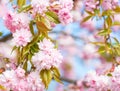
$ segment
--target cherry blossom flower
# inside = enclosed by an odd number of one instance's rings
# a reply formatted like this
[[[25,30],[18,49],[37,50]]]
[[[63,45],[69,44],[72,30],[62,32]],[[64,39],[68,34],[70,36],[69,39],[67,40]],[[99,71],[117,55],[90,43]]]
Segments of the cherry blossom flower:
[[[59,9],[58,16],[62,24],[65,25],[72,22],[72,16],[68,9],[64,8],[60,10]]]
[[[43,39],[43,41],[39,43],[39,45],[40,51],[33,56],[32,59],[33,63],[37,69],[37,70],[46,69],[50,69],[52,67],[58,67],[62,61],[62,56],[58,50],[54,48],[52,43],[49,41],[51,40]]]
[[[47,8],[49,5],[49,1],[47,0],[32,0],[31,3],[31,4],[33,8],[33,14],[34,16],[37,12],[38,13],[43,15],[46,10],[47,12]]]
[[[27,15],[28,14],[22,13],[18,14],[11,12],[7,13],[7,15],[5,17],[4,22],[6,27],[13,33],[18,29],[18,30],[22,28],[28,29],[29,28],[28,23],[29,25],[29,19]]]
[[[62,8],[65,8],[71,10],[73,7],[73,0],[59,0],[59,1],[62,6]]]
[[[88,11],[93,12],[96,7],[97,9],[97,5],[99,4],[99,1],[93,0],[85,0],[85,10]]]
[[[118,0],[103,0],[102,4],[102,8],[105,10],[109,10],[117,8],[115,7],[118,6]]]
[[[23,29],[18,30],[17,29],[15,33],[13,33],[13,42],[15,42],[15,45],[18,46],[26,46],[29,41],[30,43],[32,36],[32,35],[30,31],[26,29],[25,29],[21,28]]]

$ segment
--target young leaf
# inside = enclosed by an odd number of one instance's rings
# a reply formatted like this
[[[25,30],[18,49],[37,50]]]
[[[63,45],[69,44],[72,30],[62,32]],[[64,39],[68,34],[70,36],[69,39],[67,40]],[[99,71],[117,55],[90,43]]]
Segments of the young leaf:
[[[56,76],[59,77],[60,77],[60,73],[58,69],[56,67],[52,67],[51,69]]]
[[[29,27],[31,32],[33,36],[35,36],[34,31],[33,25],[33,21],[30,21]]]
[[[45,69],[40,71],[40,76],[42,80],[42,81],[44,84],[47,89],[48,87],[48,86],[50,83],[52,79],[52,74],[50,70],[47,70]]]
[[[47,16],[49,20],[57,24],[60,23],[59,19],[56,13],[52,12],[53,11],[48,11],[47,13],[46,11],[46,16]]]
[[[24,5],[26,4],[26,0],[17,0],[17,3],[20,8]]]
[[[0,32],[0,36],[2,36],[2,34],[4,33]]]
[[[112,20],[110,16],[109,15],[106,19],[106,21],[109,29],[112,25]]]
[[[28,65],[28,61],[25,61],[24,66],[23,64],[23,69],[27,72]]]
[[[26,12],[32,9],[32,6],[30,5],[24,5],[26,6],[22,6],[18,11],[19,13],[24,12]]]
[[[86,17],[82,20],[81,24],[82,23],[83,23],[90,19],[92,16],[90,15]]]
[[[36,24],[38,31],[39,32],[45,35],[49,32],[47,31],[50,31],[48,27],[46,27],[46,26],[43,22],[37,21]]]
[[[98,35],[103,36],[110,34],[112,31],[111,29],[105,29],[100,31],[99,31]]]

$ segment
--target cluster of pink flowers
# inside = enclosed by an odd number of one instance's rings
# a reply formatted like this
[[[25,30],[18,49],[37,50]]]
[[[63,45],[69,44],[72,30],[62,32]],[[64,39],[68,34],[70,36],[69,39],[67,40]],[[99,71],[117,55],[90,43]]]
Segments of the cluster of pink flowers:
[[[30,43],[32,35],[30,31],[29,30],[29,24],[30,20],[26,13],[18,13],[20,14],[16,13],[10,12],[9,13],[8,12],[4,18],[4,21],[5,25],[12,33],[13,37],[13,41],[14,41],[16,46],[26,46],[29,41]]]
[[[109,10],[114,9],[118,6],[119,0],[103,0],[102,4],[102,8],[105,10]]]
[[[73,7],[73,1],[71,0],[59,0],[59,2],[61,6],[61,8],[58,13],[57,13],[61,23],[64,25],[68,24],[68,23],[72,22],[72,13],[71,15],[70,11]]]
[[[48,5],[49,7],[49,0],[32,0],[31,3],[31,4],[33,8],[34,16],[37,12],[38,13],[43,15],[47,10]]]
[[[99,75],[94,71],[92,71],[86,75],[86,76],[83,80],[85,83],[86,81],[86,85],[90,88],[89,89],[88,91],[110,91],[108,90],[113,91],[119,91],[120,87],[119,83],[120,85],[120,65],[116,67],[115,67],[114,71],[106,75]]]
[[[39,71],[43,69],[50,69],[52,67],[58,67],[62,61],[62,56],[58,50],[53,47],[55,46],[51,43],[53,42],[49,42],[51,41],[47,39],[43,39],[43,41],[38,44],[39,46],[40,51],[37,53],[32,57],[32,61],[37,70],[39,70]]]
[[[15,34],[14,32],[13,35],[13,42],[15,42],[15,44],[17,47],[20,46],[26,46],[29,41],[30,43],[32,36],[32,35],[30,31],[26,29],[22,28],[20,30],[16,30]]]
[[[61,23],[64,24],[64,25],[69,23],[72,22],[72,16],[70,12],[71,8],[72,10],[73,5],[73,1],[71,0],[61,0],[53,2],[50,3],[49,0],[32,0],[31,4],[33,8],[33,16],[37,15],[35,14],[40,14],[44,16],[45,16],[45,13],[48,9],[49,8],[56,13],[57,13],[57,14],[59,18]]]
[[[44,86],[40,78],[38,73],[36,72],[31,72],[30,74],[26,75],[25,74],[25,70],[19,67],[15,70],[7,70],[1,74],[0,75],[0,85],[4,87],[4,90],[1,91],[11,91],[9,90],[16,91],[44,91]]]
[[[11,12],[7,13],[7,14],[4,18],[4,22],[6,27],[13,33],[17,30],[20,30],[21,28],[28,29],[29,27],[29,22],[30,20],[26,13],[18,13],[20,14],[16,13]]]
[[[105,10],[110,10],[114,9],[118,6],[119,2],[119,0],[103,0],[101,5],[104,11]],[[93,11],[99,7],[99,3],[101,3],[97,0],[85,0],[85,7],[86,11],[95,12]]]
[[[88,11],[92,12],[96,9],[98,4],[99,4],[99,1],[97,0],[85,0],[85,4],[84,2],[85,6],[85,10]]]

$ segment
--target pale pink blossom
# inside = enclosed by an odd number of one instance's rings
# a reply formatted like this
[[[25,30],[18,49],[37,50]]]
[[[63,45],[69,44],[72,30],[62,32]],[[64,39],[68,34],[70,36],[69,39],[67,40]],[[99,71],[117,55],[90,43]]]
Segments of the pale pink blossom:
[[[30,43],[32,36],[32,35],[30,31],[26,29],[22,28],[23,29],[18,30],[17,29],[15,33],[13,33],[13,42],[15,42],[15,45],[18,46],[26,46],[29,41]]]
[[[99,1],[93,0],[85,0],[85,4],[84,2],[85,6],[85,10],[88,11],[93,12],[94,10],[95,8],[96,10],[98,3],[99,5]]]
[[[4,17],[9,11],[7,7],[8,0],[1,0],[0,3],[0,17],[4,18]]]
[[[59,18],[61,23],[64,25],[65,25],[72,22],[72,16],[69,10],[65,8],[64,8],[60,10],[59,9],[58,16]]]
[[[37,70],[46,69],[50,69],[52,67],[58,67],[62,61],[62,56],[60,52],[56,49],[54,48],[52,43],[50,43],[50,40],[44,39],[43,40],[43,41],[39,43],[39,45],[40,51],[37,53],[32,57],[32,61],[35,66],[37,69]]]
[[[59,1],[62,6],[62,8],[65,8],[71,10],[73,7],[73,0],[59,0]]]
[[[39,76],[39,73],[37,72],[32,72],[29,74],[25,76],[25,72],[24,69],[23,69],[19,67],[17,69],[13,70],[7,70],[1,74],[0,75],[0,85],[3,86],[4,86],[5,90],[6,91],[11,91],[9,90],[16,91],[44,91],[44,86]]]
[[[49,40],[45,38],[44,40],[43,38],[43,41],[39,43],[38,43],[40,50],[46,50],[46,51],[50,49],[54,48],[54,44]]]
[[[28,14],[23,13],[19,13],[19,14],[11,12],[8,12],[4,19],[5,26],[13,33],[18,29],[18,30],[22,28],[28,29],[29,27],[29,20],[30,20],[27,15]]]
[[[116,0],[103,0],[102,4],[102,8],[105,10],[109,10],[117,8],[115,7],[118,6],[118,2],[120,1]]]
[[[34,16],[37,12],[38,13],[43,15],[45,11],[46,13],[47,9],[48,5],[49,7],[49,1],[47,0],[32,0],[31,3],[31,4],[33,8],[33,14]]]

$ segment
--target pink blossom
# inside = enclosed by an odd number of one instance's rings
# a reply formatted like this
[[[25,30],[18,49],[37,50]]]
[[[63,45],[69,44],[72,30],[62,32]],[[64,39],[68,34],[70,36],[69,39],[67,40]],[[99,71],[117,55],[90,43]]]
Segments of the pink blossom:
[[[17,77],[24,77],[25,75],[25,70],[23,70],[23,69],[19,67],[15,70]]]
[[[53,44],[49,41],[51,40],[44,39],[43,41],[39,43],[39,45],[40,51],[33,56],[32,59],[33,63],[37,69],[37,70],[46,69],[50,69],[52,67],[58,67],[62,61],[62,56],[58,50],[53,47]]]
[[[85,7],[86,11],[94,12],[92,11],[94,11],[95,8],[96,10],[98,3],[99,5],[99,1],[93,0],[85,0]]]
[[[6,90],[4,91],[11,91],[9,90],[16,91],[44,91],[44,86],[39,76],[39,73],[37,72],[32,72],[26,76],[25,77],[24,69],[23,69],[19,67],[15,70],[7,70],[1,74],[0,75],[0,85],[5,87]],[[21,75],[22,77],[19,76]]]
[[[1,0],[0,3],[0,17],[4,18],[4,17],[9,11],[6,4],[9,2],[6,0]]]
[[[29,19],[27,15],[28,14],[23,13],[15,14],[17,13],[10,12],[6,14],[8,15],[5,16],[4,22],[6,27],[13,33],[18,29],[18,30],[22,28],[26,28],[24,29],[29,28],[28,24],[29,26]]]
[[[15,33],[13,33],[13,42],[15,42],[15,45],[18,46],[26,46],[29,41],[30,43],[32,35],[30,31],[26,29],[25,29],[21,28],[23,29],[18,30],[17,29]]]
[[[40,50],[48,50],[54,48],[54,44],[49,40],[45,38],[44,40],[43,38],[43,41],[39,43],[38,43]]]
[[[59,20],[60,18],[61,23],[65,25],[72,22],[72,16],[69,10],[65,8],[64,8],[60,10],[59,10],[58,14]]]
[[[38,13],[43,15],[46,10],[47,12],[47,8],[49,5],[49,1],[47,0],[32,0],[31,3],[31,4],[33,8],[33,14],[34,16],[37,12]]]
[[[115,7],[118,6],[118,0],[103,0],[102,5],[102,6],[104,10],[109,10],[117,8]]]
[[[59,1],[62,6],[62,8],[65,8],[71,10],[73,7],[73,0],[59,0]]]

